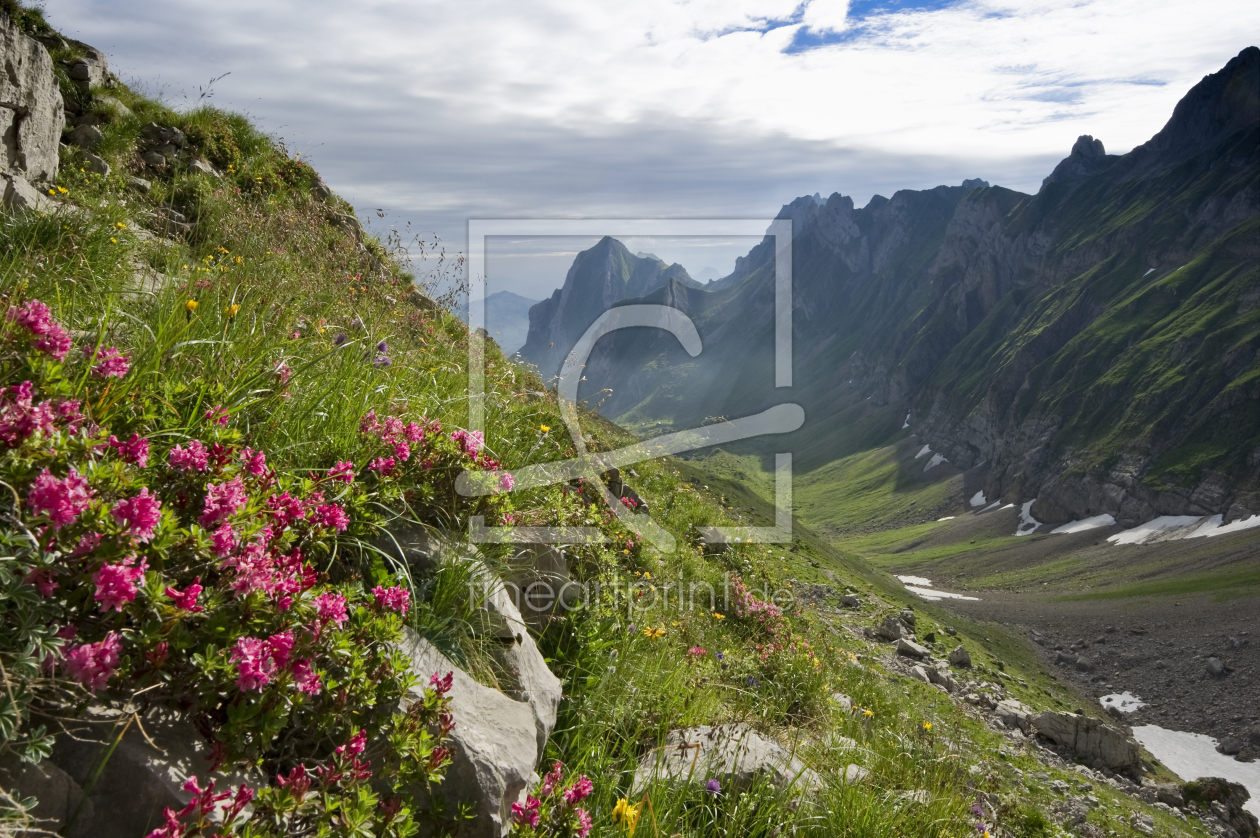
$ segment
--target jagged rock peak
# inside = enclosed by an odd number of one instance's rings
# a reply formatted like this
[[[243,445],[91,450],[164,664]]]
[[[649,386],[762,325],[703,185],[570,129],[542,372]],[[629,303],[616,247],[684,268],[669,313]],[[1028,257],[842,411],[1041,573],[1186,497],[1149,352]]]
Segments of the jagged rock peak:
[[[1107,156],[1102,141],[1089,135],[1080,135],[1072,147],[1069,156],[1060,162],[1049,176],[1043,180],[1042,191],[1048,185],[1056,182],[1081,180],[1094,174],[1103,167],[1107,160]]]
[[[960,186],[965,189],[986,188],[990,187],[990,183],[980,178],[974,178],[970,179],[965,179]],[[1085,137],[1080,138],[1085,140]],[[1101,148],[1101,143],[1098,144]]]

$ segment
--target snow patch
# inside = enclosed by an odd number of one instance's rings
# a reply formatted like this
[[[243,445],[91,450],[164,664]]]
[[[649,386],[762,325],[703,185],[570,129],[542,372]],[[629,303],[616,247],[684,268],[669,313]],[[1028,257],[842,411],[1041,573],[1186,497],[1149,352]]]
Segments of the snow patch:
[[[1260,527],[1260,515],[1254,515],[1225,524],[1223,514],[1204,517],[1188,516],[1162,516],[1139,526],[1111,536],[1108,541],[1118,544],[1143,544],[1226,535]]]
[[[907,585],[906,590],[927,601],[939,601],[943,599],[950,599],[974,601],[979,601],[979,598],[955,593]]]
[[[930,452],[930,445],[925,444],[915,456],[915,461],[926,455]]]
[[[1230,533],[1238,532],[1249,529],[1260,527],[1260,514],[1226,524],[1210,531],[1201,534],[1208,537],[1213,537]],[[1200,535],[1196,532],[1196,536],[1193,537]]]
[[[1173,540],[1186,537],[1191,532],[1189,528],[1201,522],[1201,516],[1160,516],[1146,523],[1111,536],[1106,540],[1115,544],[1145,544],[1158,541]]]
[[[1036,498],[1023,504],[1021,508],[1020,517],[1020,524],[1018,525],[1016,535],[1023,536],[1031,534],[1037,530],[1042,524],[1034,519],[1031,514],[1031,506],[1035,503]]]
[[[1002,510],[1015,507],[1015,503],[1009,503],[1001,507]]]
[[[936,453],[932,457],[925,467],[923,472],[926,472],[936,466],[949,461],[942,454]]]
[[[1094,529],[1110,527],[1116,523],[1114,518],[1110,513],[1073,521],[1050,530],[1050,534],[1066,534],[1086,531]]]
[[[936,590],[932,588],[932,583],[930,579],[914,576],[899,576],[895,577],[905,586],[907,591],[927,601],[939,601],[943,599],[978,601],[978,598],[950,592]]]
[[[937,519],[938,522],[952,520],[957,516],[948,516]]]
[[[1128,692],[1105,695],[1099,699],[1104,708],[1115,707],[1121,712],[1126,713],[1134,712],[1149,705],[1136,696]]]
[[[905,421],[902,427],[902,429],[910,428],[910,421],[911,413],[908,412],[906,416]]]
[[[970,506],[975,507],[981,507],[988,503],[983,490],[976,493],[970,500]]]
[[[1147,272],[1143,274],[1143,277],[1147,276],[1152,273],[1157,269],[1153,268],[1147,270]]]
[[[1251,793],[1251,798],[1243,807],[1260,817],[1260,762],[1242,763],[1215,751],[1217,740],[1206,735],[1165,729],[1155,725],[1141,725],[1132,728],[1134,738],[1169,769],[1187,781],[1206,776],[1219,777],[1242,784]]]

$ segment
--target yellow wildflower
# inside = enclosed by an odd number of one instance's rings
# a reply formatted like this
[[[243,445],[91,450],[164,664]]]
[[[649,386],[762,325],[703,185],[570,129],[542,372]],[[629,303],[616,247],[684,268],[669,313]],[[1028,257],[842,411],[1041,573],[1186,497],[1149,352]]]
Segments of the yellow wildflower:
[[[68,190],[60,186],[57,186],[56,188],[58,192],[59,192],[63,194],[68,194]]]
[[[194,312],[199,305],[198,301],[190,299],[186,301],[185,306],[186,310],[190,313]]]
[[[550,431],[550,427],[545,424],[540,425],[540,431],[545,434]]]
[[[239,312],[240,306],[239,304],[232,304],[223,310],[229,315],[229,318],[234,318],[237,314]]]
[[[865,717],[870,718],[874,716],[874,712],[869,709],[864,709],[863,714]]]
[[[117,243],[117,239],[115,237],[111,237],[111,243]]]
[[[718,620],[722,620],[725,619],[725,615],[721,613],[717,612],[713,612],[713,617]]]
[[[629,835],[633,836],[639,815],[639,805],[631,805],[626,798],[620,798],[615,805],[612,814],[614,823],[621,823]]]
[[[923,730],[926,732],[930,732],[932,728],[932,722],[923,722]]]

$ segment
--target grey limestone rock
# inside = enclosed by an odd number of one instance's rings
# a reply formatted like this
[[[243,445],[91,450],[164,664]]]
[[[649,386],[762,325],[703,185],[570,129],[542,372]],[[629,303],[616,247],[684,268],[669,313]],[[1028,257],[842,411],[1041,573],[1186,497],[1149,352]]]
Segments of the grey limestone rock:
[[[1079,756],[1089,761],[1100,760],[1107,768],[1117,771],[1128,771],[1137,769],[1140,765],[1138,745],[1122,732],[1096,719],[1082,715],[1045,711],[1035,717],[1033,723],[1040,734],[1057,743],[1069,747]]]
[[[896,650],[898,654],[921,659],[929,657],[930,653],[926,648],[914,642],[903,637],[897,641]]]
[[[747,790],[759,776],[766,776],[781,789],[793,785],[809,791],[822,787],[821,778],[779,743],[742,724],[715,726],[702,726],[669,732],[664,745],[649,753],[641,760],[632,785],[632,796],[640,793],[653,779],[702,785],[712,778],[718,779],[723,789]]]
[[[970,667],[972,663],[969,653],[961,644],[949,653],[948,658],[950,664],[962,667]]]
[[[64,122],[64,103],[54,75],[52,61],[45,47],[19,30],[6,16],[0,13],[0,52],[6,72],[0,74],[0,135],[5,139],[0,145],[0,170],[21,173],[24,178],[35,185],[55,181],[59,163],[59,144]]]
[[[409,658],[412,670],[426,683],[432,675],[454,672],[450,709],[456,725],[451,734],[454,753],[453,761],[437,791],[451,804],[465,802],[472,803],[475,817],[460,834],[470,838],[501,838],[510,826],[511,805],[522,800],[527,788],[536,779],[535,766],[539,757],[534,714],[529,705],[478,683],[448,660],[427,640],[406,628],[399,649]]]

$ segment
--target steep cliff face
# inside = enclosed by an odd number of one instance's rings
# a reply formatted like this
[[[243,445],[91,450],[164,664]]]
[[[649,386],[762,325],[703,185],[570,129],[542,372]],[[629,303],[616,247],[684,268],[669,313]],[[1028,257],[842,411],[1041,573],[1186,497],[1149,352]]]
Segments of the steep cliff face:
[[[667,336],[637,329],[605,338],[588,368],[589,391],[612,388],[601,411],[639,429],[694,426],[712,416],[742,416],[787,399],[806,406],[807,424],[787,441],[802,468],[811,468],[896,436],[910,415],[912,429],[962,469],[980,469],[987,496],[1032,501],[1039,521],[1055,522],[1107,512],[1130,524],[1161,514],[1241,514],[1260,511],[1256,466],[1260,464],[1260,111],[1260,49],[1250,47],[1189,92],[1159,135],[1126,155],[1107,155],[1100,140],[1084,135],[1033,197],[979,181],[876,198],[859,210],[847,196],[798,198],[779,213],[793,221],[794,388],[773,387],[773,248],[767,239],[738,261],[735,272],[704,290],[662,290],[642,298],[683,308],[697,324],[705,350],[691,359]],[[567,348],[559,297],[577,295],[577,262],[562,293],[534,310],[537,332]]]

